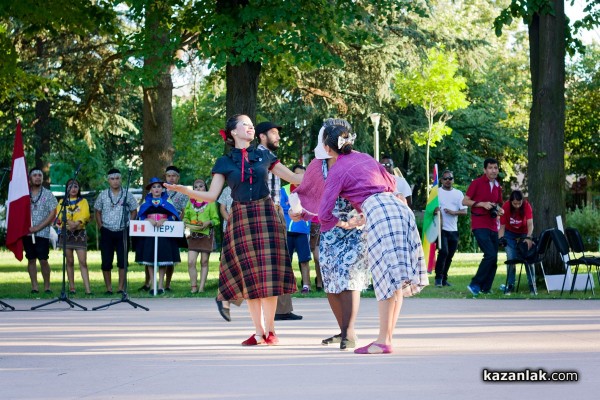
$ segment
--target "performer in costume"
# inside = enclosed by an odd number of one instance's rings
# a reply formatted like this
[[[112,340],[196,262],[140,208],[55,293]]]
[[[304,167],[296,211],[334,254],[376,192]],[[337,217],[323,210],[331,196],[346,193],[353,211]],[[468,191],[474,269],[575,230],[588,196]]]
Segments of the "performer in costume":
[[[122,294],[125,282],[125,260],[128,250],[127,241],[123,239],[128,235],[128,221],[136,218],[138,203],[131,192],[127,192],[127,198],[121,184],[121,174],[118,169],[112,168],[107,172],[107,179],[110,187],[100,192],[94,204],[96,223],[100,231],[100,246],[102,263],[101,267],[106,287],[106,295],[113,295],[111,272],[113,266],[114,254],[116,250],[119,281],[117,293]],[[129,211],[129,215],[123,216],[124,208]]]
[[[70,294],[75,294],[74,269],[74,252],[77,253],[81,274],[85,289],[85,295],[91,295],[88,266],[87,265],[87,236],[85,228],[90,219],[90,208],[86,199],[81,196],[80,185],[78,181],[71,179],[66,183],[69,190],[69,198],[66,202],[64,198],[57,207],[56,225],[59,227],[59,241],[61,249],[66,237],[66,268],[69,284],[69,288]],[[66,229],[62,228],[63,218],[63,207],[65,208],[66,214]]]
[[[40,267],[44,285],[44,290],[46,294],[51,294],[50,282],[51,269],[48,262],[49,256],[50,238],[50,226],[55,219],[56,211],[57,201],[52,192],[42,186],[43,180],[43,174],[42,170],[36,167],[31,169],[29,173],[30,193],[31,223],[29,230],[30,234],[23,238],[23,245],[28,264],[28,271],[32,285],[31,294],[39,294],[39,289],[37,275],[37,271],[36,260],[39,260]]]
[[[362,229],[346,229],[339,227],[335,227],[321,235],[319,243],[319,254],[322,282],[332,311],[340,329],[340,333],[322,340],[322,345],[340,344],[340,349],[344,350],[356,347],[355,323],[359,308],[361,291],[367,288],[369,283],[369,271],[367,261],[367,254],[366,235]],[[306,211],[298,215],[289,214],[294,220],[300,218],[310,220],[317,213],[317,209],[320,203],[324,184],[330,169],[335,164],[335,159],[328,155],[323,148],[323,134],[326,127],[338,125],[347,127],[350,131],[351,125],[344,119],[327,119],[319,133],[317,145],[314,151],[315,157],[311,163],[301,185],[295,190]],[[356,212],[348,200],[338,196],[333,214],[342,221],[348,221]],[[317,169],[318,173],[311,172]]]
[[[209,256],[213,249],[214,241],[214,227],[219,226],[219,216],[215,203],[209,203],[190,198],[184,210],[183,220],[190,232],[188,239],[188,271],[190,278],[192,294],[204,291],[209,265]],[[195,191],[206,191],[206,182],[202,179],[196,179],[193,186]],[[198,286],[198,274],[196,265],[199,253],[201,256],[201,266],[200,283]]]
[[[163,181],[155,177],[150,180],[146,188],[149,192],[139,209],[138,216],[140,220],[147,220],[154,226],[162,226],[165,221],[179,221],[178,212],[170,201],[168,195],[163,189]],[[164,294],[164,279],[167,266],[172,266],[176,263],[180,262],[180,256],[177,238],[165,237],[158,237],[157,263],[159,268],[159,278],[157,294]],[[136,262],[143,265],[149,266],[154,265],[154,249],[155,237],[141,237],[137,243],[136,254]],[[153,289],[149,293],[153,295]]]
[[[164,184],[167,189],[178,191],[198,200],[210,202],[216,201],[225,183],[231,188],[233,203],[226,230],[220,267],[218,300],[236,300],[240,298],[246,299],[256,332],[241,344],[245,346],[263,344],[276,345],[279,340],[275,332],[274,320],[278,295],[296,292],[296,284],[285,240],[285,228],[279,219],[270,196],[267,180],[268,171],[291,183],[299,184],[303,176],[295,174],[277,160],[276,156],[269,151],[257,149],[250,145],[255,135],[254,127],[249,117],[245,115],[234,115],[227,120],[226,129],[220,132],[224,140],[230,145],[234,146],[228,154],[219,158],[213,168],[213,178],[209,192],[193,191],[181,185]]]
[[[379,310],[379,334],[376,340],[368,345],[354,350],[358,354],[372,354],[391,353],[393,332],[400,312],[404,296],[411,296],[419,292],[428,282],[422,246],[413,213],[405,203],[393,195],[396,185],[395,178],[385,171],[384,167],[369,155],[351,150],[356,136],[345,126],[330,126],[325,128],[323,141],[326,152],[337,161],[331,168],[325,184],[324,191],[318,213],[321,224],[321,232],[326,232],[337,226],[348,229],[363,225],[367,235],[368,261],[372,277]],[[337,199],[340,196],[350,201],[356,210],[365,213],[346,221],[342,221],[333,214]]]

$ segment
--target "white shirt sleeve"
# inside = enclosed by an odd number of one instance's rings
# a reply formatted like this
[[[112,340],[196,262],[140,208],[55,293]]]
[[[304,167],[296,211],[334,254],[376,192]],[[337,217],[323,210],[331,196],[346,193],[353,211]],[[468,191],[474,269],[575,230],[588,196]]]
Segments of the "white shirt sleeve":
[[[397,189],[395,193],[399,193],[402,194],[405,198],[411,196],[412,196],[412,191],[409,184],[408,183],[404,177],[393,176],[396,178]]]

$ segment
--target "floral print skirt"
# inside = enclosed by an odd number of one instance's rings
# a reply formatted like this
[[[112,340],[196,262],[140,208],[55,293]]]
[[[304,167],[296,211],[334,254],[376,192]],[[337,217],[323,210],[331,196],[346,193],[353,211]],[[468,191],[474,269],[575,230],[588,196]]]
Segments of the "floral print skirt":
[[[367,260],[366,234],[361,230],[356,229],[348,230],[336,227],[329,231],[321,233],[319,248],[319,260],[323,283],[324,292],[338,294],[346,290],[363,290],[367,288],[370,280],[370,275]]]

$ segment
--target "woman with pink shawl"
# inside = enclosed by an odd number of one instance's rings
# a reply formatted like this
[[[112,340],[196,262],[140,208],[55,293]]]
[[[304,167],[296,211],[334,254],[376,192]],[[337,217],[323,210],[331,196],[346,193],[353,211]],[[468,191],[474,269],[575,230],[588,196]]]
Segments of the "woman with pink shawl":
[[[322,232],[319,247],[319,256],[323,287],[328,299],[332,311],[340,328],[340,333],[323,340],[322,345],[340,344],[340,350],[345,350],[356,347],[357,338],[354,327],[359,307],[361,291],[367,288],[369,281],[369,274],[367,260],[366,238],[362,230],[358,228],[350,229],[336,227],[326,232]],[[335,160],[328,155],[323,147],[323,132],[327,126],[339,125],[351,129],[350,123],[342,119],[327,119],[320,131],[314,159],[309,165],[300,186],[294,191],[298,196],[303,209],[302,218],[308,220],[317,215],[327,175]],[[339,196],[332,214],[343,221],[347,221],[356,212],[348,201]]]

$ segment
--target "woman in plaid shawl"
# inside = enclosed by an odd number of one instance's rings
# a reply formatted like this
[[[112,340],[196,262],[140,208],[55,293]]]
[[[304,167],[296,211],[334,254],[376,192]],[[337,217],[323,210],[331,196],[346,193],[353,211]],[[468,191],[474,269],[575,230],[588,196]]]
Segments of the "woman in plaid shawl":
[[[328,302],[340,329],[340,333],[322,340],[322,345],[327,345],[339,343],[341,351],[356,347],[357,337],[355,333],[355,322],[358,314],[361,291],[368,288],[370,277],[367,260],[367,251],[366,236],[360,228],[346,229],[337,226],[321,234],[319,244],[318,253],[324,290],[327,294]],[[325,120],[318,136],[317,146],[314,150],[315,157],[308,167],[301,185],[293,192],[298,195],[303,209],[301,213],[294,213],[290,209],[289,216],[294,220],[309,220],[317,215],[325,183],[330,169],[336,160],[326,153],[323,144],[323,137],[325,130],[328,126],[339,125],[351,130],[351,126],[346,120],[330,118]],[[356,212],[348,200],[339,196],[332,214],[342,221],[348,221]]]
[[[233,146],[230,153],[219,158],[212,170],[213,177],[209,192],[193,191],[183,186],[165,184],[166,189],[178,191],[201,201],[212,202],[216,201],[225,183],[230,187],[233,203],[223,243],[223,252],[220,265],[218,300],[236,300],[240,298],[246,299],[256,332],[241,344],[245,346],[264,344],[274,345],[279,342],[275,333],[274,320],[278,295],[296,292],[296,284],[286,244],[285,228],[279,219],[270,196],[267,179],[269,171],[290,183],[300,184],[303,175],[295,174],[279,162],[274,154],[267,150],[260,150],[250,145],[255,135],[254,127],[249,117],[245,115],[234,115],[227,120],[226,129],[219,132],[228,145]]]
[[[334,125],[325,128],[323,142],[325,150],[336,161],[329,171],[318,213],[321,224],[321,232],[326,232],[337,226],[348,229],[363,225],[367,236],[367,261],[371,272],[379,311],[379,334],[376,340],[368,345],[354,350],[359,354],[372,354],[391,353],[393,332],[398,318],[404,297],[418,293],[428,282],[422,246],[413,213],[404,202],[393,195],[396,185],[394,177],[388,173],[381,164],[368,155],[351,150],[357,134],[352,134],[346,126]],[[339,196],[349,200],[354,208],[363,214],[343,222],[332,213]]]

